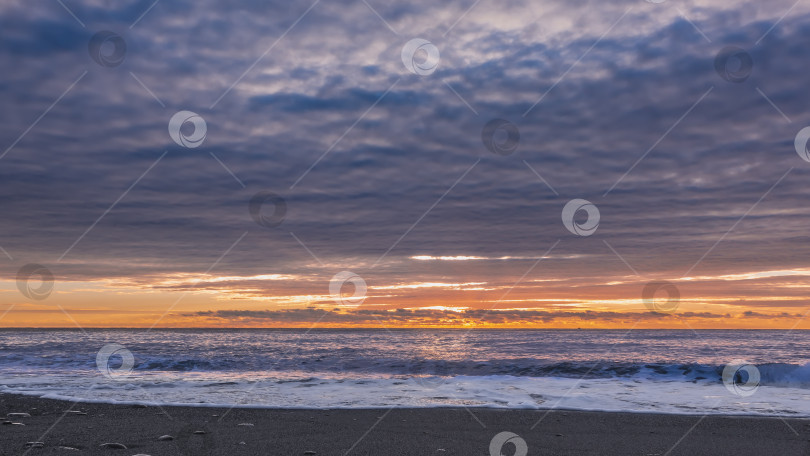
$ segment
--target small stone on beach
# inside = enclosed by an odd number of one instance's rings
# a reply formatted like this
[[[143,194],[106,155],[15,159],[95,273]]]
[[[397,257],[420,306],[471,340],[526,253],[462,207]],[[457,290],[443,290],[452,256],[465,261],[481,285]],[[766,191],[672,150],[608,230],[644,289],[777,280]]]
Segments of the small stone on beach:
[[[42,448],[45,446],[44,442],[39,442],[35,441],[33,442],[27,442],[25,445],[25,447],[34,448]]]
[[[31,417],[31,415],[27,413],[9,413],[8,412],[7,417],[12,418],[26,418]]]
[[[193,434],[200,435],[206,434],[206,432],[201,430],[196,430],[198,431],[194,431]]]
[[[170,435],[163,435],[157,438],[158,441],[170,441],[174,440],[174,437]]]
[[[128,449],[124,444],[118,443],[104,443],[100,445],[100,447],[110,449]]]

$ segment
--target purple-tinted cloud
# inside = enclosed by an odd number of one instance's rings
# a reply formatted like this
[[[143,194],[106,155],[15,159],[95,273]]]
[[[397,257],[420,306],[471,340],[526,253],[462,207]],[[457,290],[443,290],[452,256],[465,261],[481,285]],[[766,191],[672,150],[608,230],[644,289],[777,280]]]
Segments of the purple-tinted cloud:
[[[804,58],[810,38],[810,10],[801,6],[779,21],[792,3],[700,2],[679,6],[689,20],[668,4],[553,2],[541,9],[530,2],[481,3],[454,25],[470,3],[389,5],[370,2],[396,34],[362,2],[321,2],[307,12],[311,2],[158,2],[110,2],[65,2],[78,20],[57,4],[11,3],[2,7],[0,61],[9,70],[0,78],[1,150],[11,146],[43,112],[48,112],[0,161],[0,201],[4,215],[0,243],[15,259],[1,266],[4,276],[13,277],[19,265],[34,261],[49,265],[59,279],[70,280],[204,271],[245,232],[249,234],[217,266],[218,273],[306,273],[319,265],[289,233],[293,232],[323,263],[394,277],[423,271],[406,260],[412,255],[539,256],[560,238],[559,252],[585,255],[582,260],[557,260],[548,275],[604,278],[606,265],[627,271],[602,241],[606,240],[644,275],[682,275],[723,236],[694,272],[709,274],[803,266],[806,247],[805,183],[810,167],[793,152],[793,136],[810,121],[806,108]],[[600,207],[601,223],[595,236],[572,238],[559,221],[563,205],[572,198],[586,198]],[[430,40],[442,51],[437,72],[425,77],[409,74],[400,61],[401,46],[415,36]],[[167,135],[168,119],[179,110],[197,111],[207,121],[208,135],[200,148],[183,149]],[[517,153],[503,157],[487,152],[480,139],[482,126],[493,117],[509,119],[521,130]],[[739,85],[725,81],[714,71],[715,54],[727,44],[745,48],[755,62],[750,77]],[[275,191],[287,200],[286,220],[276,229],[257,226],[248,212],[248,201],[259,191]],[[88,40],[99,30],[115,31],[128,43],[122,65],[102,68],[88,56]],[[499,274],[507,270],[491,265],[458,265],[444,274]],[[408,231],[377,270],[369,267]],[[508,268],[509,282],[531,263]],[[52,109],[48,107],[78,78],[76,85]],[[548,181],[553,192],[526,166],[526,162]],[[648,155],[615,184],[648,149]],[[452,191],[420,219],[452,185]]]

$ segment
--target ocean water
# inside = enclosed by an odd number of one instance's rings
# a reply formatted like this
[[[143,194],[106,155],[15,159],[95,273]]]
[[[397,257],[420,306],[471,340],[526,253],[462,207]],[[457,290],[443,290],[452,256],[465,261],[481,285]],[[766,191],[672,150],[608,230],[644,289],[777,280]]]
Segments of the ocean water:
[[[465,406],[515,408],[552,408],[669,413],[810,416],[810,331],[788,331],[564,330],[177,330],[4,330],[0,330],[0,391],[90,401],[130,403],[293,408],[361,408]]]

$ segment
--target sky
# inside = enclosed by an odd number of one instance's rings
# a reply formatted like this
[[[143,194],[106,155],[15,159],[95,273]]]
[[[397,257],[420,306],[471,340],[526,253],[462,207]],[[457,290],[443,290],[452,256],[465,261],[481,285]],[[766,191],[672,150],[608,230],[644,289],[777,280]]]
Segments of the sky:
[[[810,328],[810,275],[807,197],[810,163],[800,132],[808,125],[806,56],[810,50],[810,6],[793,1],[452,1],[448,2],[316,1],[63,1],[51,2],[6,1],[0,7],[0,107],[4,121],[0,126],[0,327],[273,327]]]

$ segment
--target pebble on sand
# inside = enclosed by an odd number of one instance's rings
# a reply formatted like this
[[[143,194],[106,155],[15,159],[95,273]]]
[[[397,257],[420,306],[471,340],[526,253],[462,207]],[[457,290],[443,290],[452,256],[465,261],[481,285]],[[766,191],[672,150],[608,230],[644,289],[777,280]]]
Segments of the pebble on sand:
[[[118,443],[104,443],[100,445],[100,447],[110,449],[128,449],[124,444]]]
[[[34,448],[42,448],[46,445],[45,444],[44,442],[32,441],[34,442],[27,442],[25,445],[25,447]]]
[[[12,418],[26,418],[31,417],[31,415],[27,413],[9,413],[8,412],[7,417]]]
[[[174,440],[174,437],[170,435],[163,435],[157,438],[158,441],[170,441]]]
[[[193,434],[199,435],[206,434],[206,432],[201,430],[196,430],[198,431],[194,431]]]

